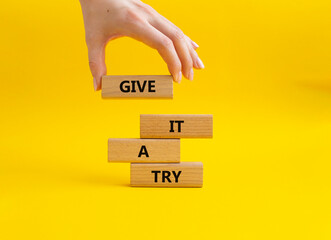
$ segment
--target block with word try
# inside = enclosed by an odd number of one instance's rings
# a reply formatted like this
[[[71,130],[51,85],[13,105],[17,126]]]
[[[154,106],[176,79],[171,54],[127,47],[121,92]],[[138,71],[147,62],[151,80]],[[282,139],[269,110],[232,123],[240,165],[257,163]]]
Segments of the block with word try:
[[[173,98],[173,79],[171,75],[112,75],[108,76],[103,76],[102,81],[102,97],[107,98]]]
[[[203,164],[200,162],[182,162],[180,163],[156,163],[152,164],[144,163],[131,163],[131,186],[144,187],[202,187],[203,183]]]
[[[213,115],[166,115],[161,114],[157,115],[142,114],[140,117],[140,137],[143,138],[213,138]]]
[[[153,162],[157,163],[166,162],[170,163],[171,162],[180,162],[180,139],[140,139],[110,138],[108,141],[108,158],[109,162]]]

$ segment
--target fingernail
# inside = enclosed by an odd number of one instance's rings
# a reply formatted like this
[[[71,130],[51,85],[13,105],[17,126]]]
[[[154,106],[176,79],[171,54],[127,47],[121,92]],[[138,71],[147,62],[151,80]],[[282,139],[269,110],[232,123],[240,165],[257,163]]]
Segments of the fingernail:
[[[179,84],[180,83],[182,78],[182,72],[180,71],[177,75],[176,80]]]
[[[97,91],[97,83],[95,78],[93,78],[93,80],[94,90]]]
[[[197,57],[197,64],[200,69],[204,69],[205,67],[203,63],[199,57]]]
[[[197,48],[200,46],[192,40],[192,44]]]
[[[189,80],[193,80],[194,72],[193,73],[193,69],[192,67],[189,73],[188,78]]]

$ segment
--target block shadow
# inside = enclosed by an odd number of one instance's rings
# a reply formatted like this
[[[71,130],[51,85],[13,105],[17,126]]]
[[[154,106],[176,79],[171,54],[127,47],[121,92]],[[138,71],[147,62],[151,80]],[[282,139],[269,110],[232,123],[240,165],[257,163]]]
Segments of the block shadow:
[[[127,177],[119,176],[102,175],[98,174],[86,174],[83,176],[81,176],[77,179],[76,180],[90,185],[99,186],[110,187],[108,186],[117,187],[131,187],[128,181],[129,180],[125,178]]]
[[[301,81],[297,81],[294,83],[298,86],[316,91],[319,91],[329,93],[331,94],[331,79],[327,79],[322,81],[318,80],[309,79],[307,80]]]

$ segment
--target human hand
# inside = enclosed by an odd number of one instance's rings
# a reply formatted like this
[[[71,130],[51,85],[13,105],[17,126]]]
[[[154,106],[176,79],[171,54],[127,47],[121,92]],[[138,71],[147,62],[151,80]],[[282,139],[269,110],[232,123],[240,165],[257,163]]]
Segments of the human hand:
[[[107,70],[105,62],[105,47],[109,41],[119,37],[126,36],[131,37],[146,44],[151,47],[157,50],[166,63],[171,74],[176,82],[181,82],[182,74],[188,79],[193,80],[193,68],[200,69],[205,67],[195,51],[198,45],[185,35],[181,30],[168,20],[155,11],[152,7],[138,0],[80,0],[83,13],[85,28],[86,41],[88,49],[89,65],[93,78],[95,91],[101,89],[101,80],[102,76],[107,74]]]

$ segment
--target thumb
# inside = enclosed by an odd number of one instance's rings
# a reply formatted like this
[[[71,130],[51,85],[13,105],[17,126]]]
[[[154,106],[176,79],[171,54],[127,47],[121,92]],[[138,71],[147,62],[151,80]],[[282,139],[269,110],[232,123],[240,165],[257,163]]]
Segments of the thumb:
[[[105,62],[105,45],[103,44],[93,44],[89,46],[88,47],[89,66],[93,77],[93,82],[95,91],[100,90],[101,88],[101,82],[102,76],[107,74],[107,70]]]

